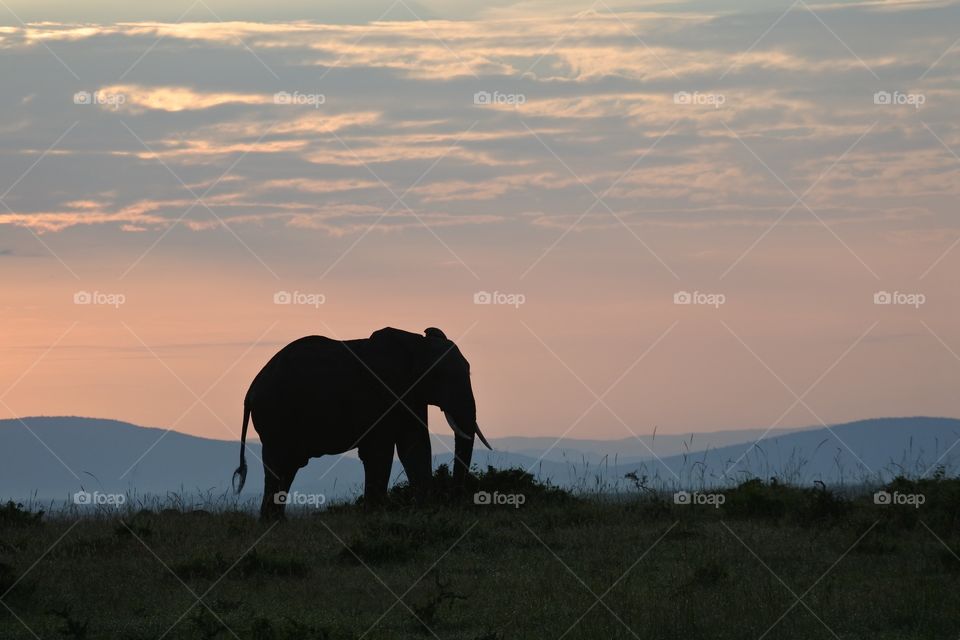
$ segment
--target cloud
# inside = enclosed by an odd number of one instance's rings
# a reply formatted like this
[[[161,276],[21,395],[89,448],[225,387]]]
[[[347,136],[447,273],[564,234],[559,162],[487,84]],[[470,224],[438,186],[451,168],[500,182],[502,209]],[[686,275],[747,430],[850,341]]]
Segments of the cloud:
[[[274,95],[251,93],[221,92],[206,92],[178,86],[146,87],[138,85],[127,85],[121,84],[102,87],[98,90],[104,94],[117,95],[125,97],[123,108],[136,112],[151,110],[175,112],[204,109],[230,104],[244,104],[251,105],[274,104]],[[105,104],[104,108],[111,108]]]
[[[83,226],[108,226],[129,234],[165,228],[206,191],[202,202],[236,225],[259,225],[272,233],[294,228],[344,235],[358,233],[403,195],[404,202],[432,225],[494,226],[520,221],[538,228],[576,217],[591,206],[639,215],[645,224],[746,226],[788,207],[793,199],[781,180],[798,193],[815,184],[804,200],[813,207],[834,212],[843,224],[911,225],[918,210],[946,227],[958,189],[951,150],[960,147],[960,130],[952,123],[960,92],[950,83],[958,70],[957,56],[943,55],[955,38],[948,25],[954,6],[935,2],[872,2],[810,5],[845,44],[800,6],[765,33],[772,20],[767,11],[715,11],[707,7],[659,3],[640,10],[619,7],[579,13],[537,2],[490,8],[471,19],[393,20],[360,24],[234,21],[218,22],[79,24],[38,23],[0,29],[0,45],[11,62],[31,66],[45,43],[67,62],[81,55],[96,81],[87,86],[50,85],[28,70],[8,90],[17,99],[0,118],[4,152],[28,168],[53,141],[50,122],[81,122],[7,198],[16,214],[0,215],[0,222],[50,233]],[[926,99],[922,110],[873,104],[877,90],[921,91]],[[75,90],[125,96],[118,108],[72,104]],[[324,95],[322,104],[276,104],[277,92]],[[480,90],[524,98],[510,103],[475,104],[474,95]],[[722,96],[721,104],[679,103],[677,93]],[[114,61],[124,55],[134,63],[145,50],[149,54],[118,81]],[[199,231],[212,228],[215,218],[188,216],[183,226]],[[394,215],[382,227],[400,231],[420,225]],[[924,37],[907,35],[901,26],[908,17]],[[55,176],[64,187],[50,191],[38,185]],[[150,148],[131,138],[120,119]],[[600,223],[588,215],[584,229]]]
[[[929,63],[933,61],[913,49],[879,55],[861,54],[859,60],[842,47],[824,48],[813,58],[787,26],[806,12],[800,7],[786,16],[785,26],[775,34],[777,47],[762,45],[744,52],[748,45],[770,25],[767,13],[745,14],[737,25],[704,12],[588,11],[572,16],[560,14],[461,21],[449,20],[393,20],[360,25],[343,24],[226,22],[130,23],[97,26],[45,24],[5,30],[8,46],[64,41],[73,43],[120,37],[151,42],[160,39],[210,47],[248,47],[292,64],[342,68],[374,68],[394,70],[412,78],[431,79],[532,74],[537,78],[587,81],[613,75],[646,81],[718,76],[729,69],[739,74],[751,69],[797,72],[809,75],[824,71],[839,73],[858,69],[902,66],[914,59]],[[878,8],[920,12],[927,6],[914,3],[821,5],[815,9],[825,14],[874,13],[873,21],[886,27]],[[178,106],[190,100],[188,96],[153,95],[150,103]],[[807,30],[818,36],[831,37],[819,24],[810,24]],[[735,37],[718,38],[715,27]],[[891,31],[891,39],[907,40]]]
[[[140,202],[112,211],[107,203],[83,202],[73,203],[62,210],[52,211],[34,211],[23,213],[11,213],[0,216],[0,225],[9,225],[31,229],[39,233],[55,232],[82,225],[94,225],[117,224],[125,226],[132,230],[142,227],[154,227],[164,225],[171,221],[167,217],[158,214],[159,211],[180,207],[184,209],[190,206],[191,202],[186,200],[162,202]]]

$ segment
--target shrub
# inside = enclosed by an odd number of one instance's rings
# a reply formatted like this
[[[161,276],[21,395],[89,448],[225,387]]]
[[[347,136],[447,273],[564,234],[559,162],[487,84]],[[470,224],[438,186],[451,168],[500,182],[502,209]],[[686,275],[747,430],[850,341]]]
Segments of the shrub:
[[[821,523],[825,521],[835,521],[848,512],[850,504],[820,483],[814,488],[804,488],[783,484],[774,479],[767,482],[755,478],[744,482],[735,488],[725,492],[726,500],[723,506],[724,512],[733,516],[779,520],[787,516],[801,524]]]
[[[468,474],[462,489],[458,489],[454,483],[452,473],[447,465],[440,465],[434,472],[431,490],[431,500],[442,502],[464,501],[471,504],[476,493],[481,492],[505,494],[519,494],[524,496],[525,504],[535,503],[540,504],[550,503],[559,504],[567,503],[577,500],[568,491],[537,480],[533,475],[520,468],[497,469],[489,465],[485,471],[480,471],[474,468],[472,473]],[[401,483],[394,486],[389,493],[389,502],[395,505],[403,506],[415,503],[417,498],[408,483]],[[357,502],[362,503],[362,497]]]
[[[40,524],[45,511],[32,512],[25,508],[22,503],[16,503],[11,500],[7,502],[5,506],[0,509],[0,524],[7,525],[31,525]]]

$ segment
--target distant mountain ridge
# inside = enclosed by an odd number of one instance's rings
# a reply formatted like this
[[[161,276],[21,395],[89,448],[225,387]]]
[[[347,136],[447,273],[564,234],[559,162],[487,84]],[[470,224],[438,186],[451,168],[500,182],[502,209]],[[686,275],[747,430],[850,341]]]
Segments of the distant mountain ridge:
[[[722,485],[752,477],[774,478],[799,484],[821,481],[830,484],[886,481],[898,475],[930,475],[941,465],[947,472],[956,473],[960,464],[960,420],[949,418],[911,417],[869,419],[817,429],[807,429],[756,441],[735,444],[685,455],[667,457],[643,463],[641,472],[668,482],[674,481],[682,485]],[[620,465],[610,471],[615,475],[637,470],[634,465]]]
[[[693,486],[732,483],[749,476],[776,476],[804,484],[817,480],[833,483],[887,478],[906,470],[916,474],[931,472],[938,464],[954,470],[960,461],[960,419],[913,417],[869,419],[830,427],[771,431],[757,444],[764,430],[735,430],[684,436],[662,435],[611,441],[517,437],[493,438],[494,451],[477,450],[474,461],[478,466],[521,467],[560,486],[627,490],[633,485],[624,475],[632,472],[662,486]],[[138,494],[223,494],[229,491],[231,474],[239,459],[239,442],[210,439],[112,420],[72,417],[32,417],[0,421],[0,499],[45,501],[62,500],[79,490]],[[355,454],[317,458],[299,473],[293,490],[322,493],[332,499],[360,495],[364,472]],[[254,498],[262,492],[259,443],[247,442],[251,470],[243,496]],[[435,465],[450,462],[453,444],[452,436],[431,434]],[[393,478],[402,480],[402,468],[396,463]]]

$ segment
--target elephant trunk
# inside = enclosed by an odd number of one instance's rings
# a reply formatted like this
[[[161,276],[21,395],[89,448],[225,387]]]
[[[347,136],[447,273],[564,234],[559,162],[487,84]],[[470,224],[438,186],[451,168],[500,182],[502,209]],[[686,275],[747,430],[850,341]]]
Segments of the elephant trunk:
[[[455,444],[453,472],[453,477],[455,486],[460,487],[464,485],[467,473],[470,467],[474,446],[474,438],[472,435],[468,437],[455,437]]]
[[[492,448],[482,433],[475,419],[465,423],[468,427],[464,430],[448,412],[444,414],[455,435],[455,441],[453,475],[455,483],[458,487],[463,485],[472,460],[475,437],[477,435],[488,449]]]

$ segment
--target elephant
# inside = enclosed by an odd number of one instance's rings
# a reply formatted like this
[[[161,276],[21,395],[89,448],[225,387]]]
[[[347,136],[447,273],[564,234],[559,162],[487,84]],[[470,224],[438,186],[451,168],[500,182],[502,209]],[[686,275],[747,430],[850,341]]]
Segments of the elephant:
[[[395,447],[415,496],[425,496],[432,479],[430,440],[427,425],[427,405],[439,406],[455,435],[453,471],[454,486],[462,489],[470,467],[475,436],[491,448],[478,426],[469,364],[455,344],[439,328],[427,328],[422,335],[389,327],[374,331],[369,338],[342,341],[316,335],[300,338],[281,349],[256,376],[245,395],[239,467],[233,473],[234,492],[240,493],[246,480],[245,442],[250,418],[261,441],[265,484],[260,516],[263,521],[284,519],[285,501],[277,496],[287,495],[296,474],[312,458],[357,449],[364,468],[364,504],[377,506],[386,498]]]

